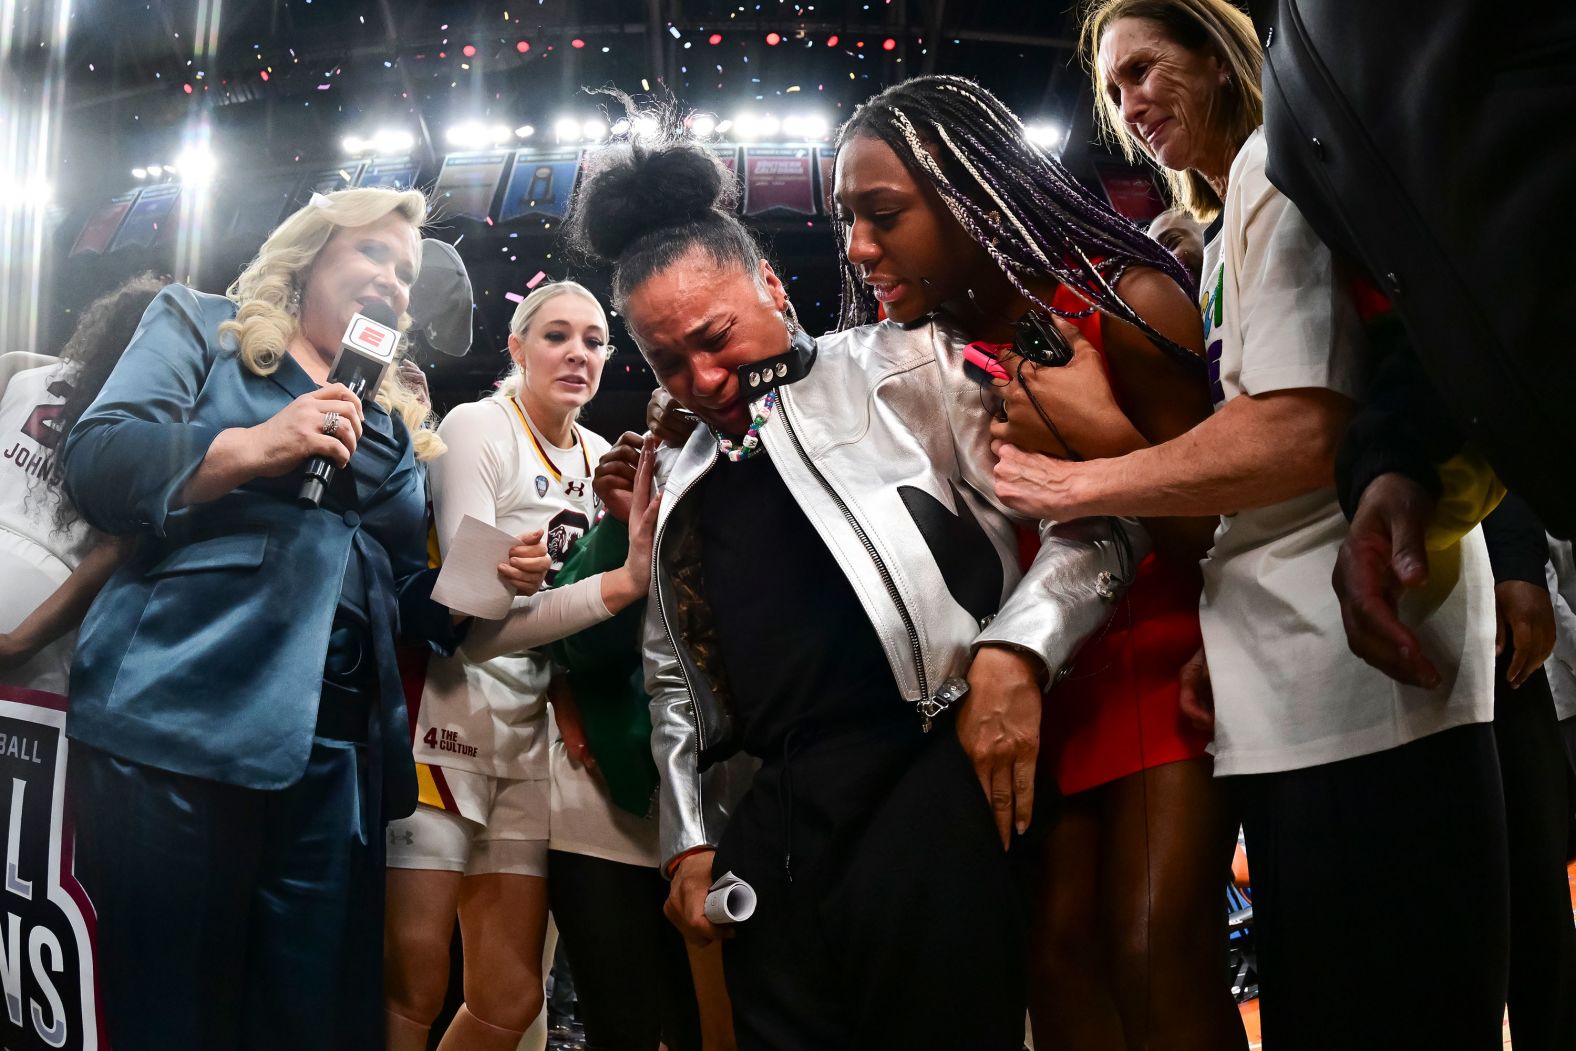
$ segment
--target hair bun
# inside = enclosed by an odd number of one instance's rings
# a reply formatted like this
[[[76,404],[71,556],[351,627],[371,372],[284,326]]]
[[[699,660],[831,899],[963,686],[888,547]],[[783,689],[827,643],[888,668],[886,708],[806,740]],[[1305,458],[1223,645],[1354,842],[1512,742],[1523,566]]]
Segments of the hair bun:
[[[570,235],[581,250],[605,262],[616,262],[632,242],[654,231],[681,226],[704,217],[715,209],[730,207],[735,192],[732,174],[711,151],[693,141],[666,136],[657,142],[617,143],[592,153],[570,219]]]

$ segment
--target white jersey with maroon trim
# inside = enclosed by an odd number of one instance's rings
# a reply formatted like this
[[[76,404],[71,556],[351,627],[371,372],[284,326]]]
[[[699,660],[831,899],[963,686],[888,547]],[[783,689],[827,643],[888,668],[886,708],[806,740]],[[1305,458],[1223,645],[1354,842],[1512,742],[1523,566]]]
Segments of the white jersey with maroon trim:
[[[570,550],[595,519],[598,509],[591,485],[592,470],[610,445],[599,436],[575,425],[575,446],[563,449],[549,443],[531,423],[515,399],[499,396],[454,408],[437,430],[449,449],[428,465],[438,544],[442,552],[467,514],[516,535],[543,528],[553,563],[544,588],[533,601],[549,600],[552,580]],[[461,655],[431,660],[416,720],[414,751],[416,762],[516,779],[546,778],[549,734],[545,695],[551,672],[548,656],[538,649],[477,663]]]

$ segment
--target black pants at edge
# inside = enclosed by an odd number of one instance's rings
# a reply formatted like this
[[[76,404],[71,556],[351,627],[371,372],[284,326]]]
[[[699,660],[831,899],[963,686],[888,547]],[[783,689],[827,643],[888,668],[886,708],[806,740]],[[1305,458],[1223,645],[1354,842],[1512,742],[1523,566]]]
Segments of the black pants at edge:
[[[1508,1000],[1511,1034],[1517,1051],[1569,1051],[1576,1048],[1576,938],[1565,859],[1572,801],[1569,790],[1570,773],[1546,673],[1539,669],[1517,690],[1509,689],[1504,672],[1512,651],[1508,645],[1497,670],[1494,727],[1503,779],[1508,830],[1510,889],[1510,951]]]
[[[1483,724],[1456,727],[1387,751],[1306,769],[1226,778],[1243,822],[1251,876],[1261,983],[1261,1016],[1265,1051],[1392,1051],[1499,1051],[1509,948],[1505,811],[1493,727]]]
[[[656,1051],[660,1041],[671,1051],[701,1051],[700,1029],[694,989],[682,937],[662,913],[669,886],[657,870],[578,854],[551,851],[547,862],[550,905],[570,964],[588,1051]]]

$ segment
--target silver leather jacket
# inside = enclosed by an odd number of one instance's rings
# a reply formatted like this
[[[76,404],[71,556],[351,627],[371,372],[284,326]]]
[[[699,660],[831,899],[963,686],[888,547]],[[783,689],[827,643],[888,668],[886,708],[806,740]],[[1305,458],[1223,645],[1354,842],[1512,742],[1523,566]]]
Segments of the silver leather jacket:
[[[934,320],[907,329],[889,322],[823,336],[810,374],[779,391],[779,404],[759,434],[784,483],[831,550],[877,631],[897,685],[920,719],[942,685],[965,675],[974,649],[984,643],[1008,644],[1037,654],[1054,677],[1109,615],[1124,583],[1122,573],[1147,551],[1148,538],[1136,523],[1107,519],[1041,525],[1041,549],[1026,574],[1020,575],[1015,516],[995,500],[988,394],[963,371],[963,341]],[[661,776],[660,819],[663,859],[717,843],[732,805],[753,775],[753,763],[715,753],[718,734],[732,721],[711,691],[677,628],[671,574],[675,534],[692,526],[697,503],[685,499],[720,457],[710,429],[701,426],[669,463],[654,544],[653,600],[647,603],[644,654],[653,725],[652,750]],[[739,524],[746,529],[750,511],[740,508]]]

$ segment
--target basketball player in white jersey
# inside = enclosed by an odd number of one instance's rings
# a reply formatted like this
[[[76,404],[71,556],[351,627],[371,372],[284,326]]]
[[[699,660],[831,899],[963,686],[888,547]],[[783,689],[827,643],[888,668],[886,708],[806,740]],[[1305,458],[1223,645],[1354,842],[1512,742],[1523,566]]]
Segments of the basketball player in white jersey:
[[[458,655],[431,660],[417,715],[414,745],[421,799],[415,815],[390,824],[385,975],[389,1049],[424,1049],[447,990],[450,943],[457,913],[463,933],[465,1001],[439,1047],[512,1051],[543,1005],[542,957],[548,910],[547,857],[551,827],[549,753],[553,733],[546,695],[552,671],[544,645],[601,621],[646,595],[656,500],[631,512],[630,553],[624,566],[555,590],[553,575],[599,511],[591,486],[592,472],[609,443],[575,423],[579,410],[596,394],[608,351],[607,316],[584,287],[569,281],[543,285],[524,299],[513,316],[508,346],[516,368],[493,396],[453,409],[438,430],[449,450],[429,467],[439,551],[444,553],[467,514],[516,535],[543,530],[552,564],[540,593],[519,599],[505,620],[475,623]],[[577,838],[648,841],[656,852],[656,829],[624,828],[608,813],[604,830],[577,828]],[[648,450],[639,494],[649,494],[650,454]],[[584,806],[574,816],[579,824],[588,822]]]

